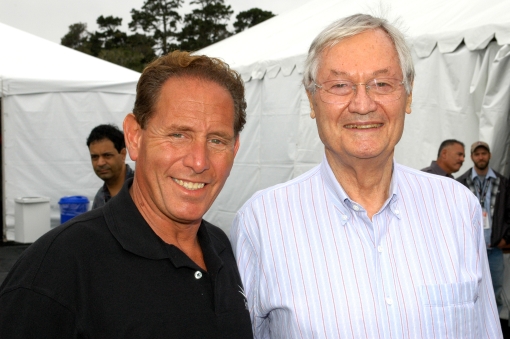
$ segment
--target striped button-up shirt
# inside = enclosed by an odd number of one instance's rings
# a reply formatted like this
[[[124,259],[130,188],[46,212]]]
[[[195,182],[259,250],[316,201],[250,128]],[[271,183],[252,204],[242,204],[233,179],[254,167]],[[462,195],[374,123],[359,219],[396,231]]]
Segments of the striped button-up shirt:
[[[429,174],[394,164],[389,197],[379,212],[369,219],[363,207],[348,197],[336,179],[325,158],[320,165],[295,179],[256,193],[238,212],[231,231],[231,237],[251,315],[255,338],[412,338],[502,338],[501,330],[486,257],[480,206],[475,196],[461,184],[449,178]]]

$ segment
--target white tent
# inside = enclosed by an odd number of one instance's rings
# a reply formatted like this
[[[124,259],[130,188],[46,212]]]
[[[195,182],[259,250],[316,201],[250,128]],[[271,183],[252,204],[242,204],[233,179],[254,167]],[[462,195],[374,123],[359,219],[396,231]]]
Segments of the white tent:
[[[8,228],[14,226],[14,199],[18,197],[35,196],[50,197],[52,224],[58,223],[60,197],[68,195],[83,195],[92,199],[102,182],[92,171],[86,140],[91,129],[100,123],[113,123],[121,127],[124,116],[131,111],[134,102],[136,83],[139,77],[138,73],[48,41],[0,23],[0,90],[2,119],[1,123],[4,185],[3,196],[5,222]]]
[[[324,28],[336,19],[357,13],[382,14],[391,21],[398,17],[410,43],[416,68],[416,78],[414,83],[412,113],[407,119],[404,134],[396,150],[397,162],[419,169],[427,166],[436,158],[439,145],[443,140],[453,138],[463,141],[468,148],[476,139],[490,143],[493,156],[491,166],[507,175],[510,171],[508,163],[510,155],[509,117],[510,93],[510,1],[490,0],[451,1],[437,0],[424,1],[412,0],[394,0],[386,3],[379,0],[313,0],[290,12],[279,15],[246,31],[203,49],[199,53],[221,58],[241,73],[246,84],[248,111],[247,125],[241,135],[241,146],[230,178],[206,218],[228,231],[235,212],[255,191],[293,178],[319,163],[323,154],[323,146],[319,140],[314,121],[309,118],[310,109],[301,81],[304,60],[311,41]],[[463,167],[456,175],[460,175],[473,165],[468,155]]]

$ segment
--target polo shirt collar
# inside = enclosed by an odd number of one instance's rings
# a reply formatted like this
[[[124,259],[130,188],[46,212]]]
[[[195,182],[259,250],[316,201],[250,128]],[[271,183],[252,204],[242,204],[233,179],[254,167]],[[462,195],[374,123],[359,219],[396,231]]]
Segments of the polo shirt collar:
[[[125,183],[120,192],[107,204],[103,207],[104,214],[108,227],[113,235],[125,250],[133,253],[144,258],[156,260],[161,259],[170,259],[176,267],[188,266],[192,259],[187,260],[182,258],[188,258],[177,247],[167,244],[158,236],[154,232],[145,220],[134,203],[129,192],[133,179],[129,178]],[[206,263],[208,271],[222,266],[222,262],[218,255],[226,248],[222,242],[209,234],[204,220],[203,219],[198,230],[197,235]]]
[[[321,174],[324,179],[324,181],[326,188],[331,194],[334,203],[340,211],[341,215],[341,222],[344,226],[348,221],[351,215],[351,211],[355,205],[362,207],[350,198],[346,193],[343,188],[337,180],[327,160],[326,156],[324,156],[321,165]],[[398,190],[398,172],[396,169],[397,165],[394,159],[393,162],[393,167],[392,176],[390,184],[390,195],[382,207],[380,211],[384,210],[389,205],[392,212],[397,218],[401,218],[397,203],[399,195]]]

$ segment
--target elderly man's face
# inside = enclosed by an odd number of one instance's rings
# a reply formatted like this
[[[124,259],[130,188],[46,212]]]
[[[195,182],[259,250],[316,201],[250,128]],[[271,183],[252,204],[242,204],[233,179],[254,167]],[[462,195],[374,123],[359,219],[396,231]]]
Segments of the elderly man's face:
[[[192,77],[168,79],[163,86],[153,115],[148,122],[145,130],[140,129],[132,114],[126,118],[125,129],[136,129],[135,136],[128,148],[132,159],[136,161],[135,179],[149,208],[163,219],[169,219],[181,224],[185,224],[200,221],[219,193],[229,175],[239,144],[239,139],[234,136],[234,105],[232,97],[226,89],[213,82]]]
[[[318,89],[314,94],[308,93],[312,108],[317,120],[317,124],[320,137],[326,148],[326,155],[330,161],[352,162],[357,160],[391,156],[395,146],[400,139],[403,131],[405,113],[411,113],[411,95],[407,95],[403,85],[397,89],[401,94],[400,98],[390,102],[375,102],[367,93],[363,85],[357,87],[357,91],[350,102],[339,104],[326,103],[322,100]],[[393,78],[402,81],[403,77],[397,53],[392,42],[385,32],[381,30],[370,30],[344,40],[323,52],[320,62],[316,82],[320,85],[327,81],[342,79],[357,83],[365,83],[378,78]]]

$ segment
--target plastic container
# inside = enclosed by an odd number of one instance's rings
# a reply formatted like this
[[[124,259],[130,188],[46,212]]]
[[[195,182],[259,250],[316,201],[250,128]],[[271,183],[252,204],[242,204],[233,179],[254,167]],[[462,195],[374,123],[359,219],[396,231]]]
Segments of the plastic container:
[[[46,197],[21,197],[15,199],[15,241],[21,243],[32,243],[45,233],[50,230],[50,198]]]
[[[60,220],[62,224],[74,217],[88,211],[89,207],[89,201],[87,197],[83,196],[65,196],[60,199],[59,202],[61,216]]]

